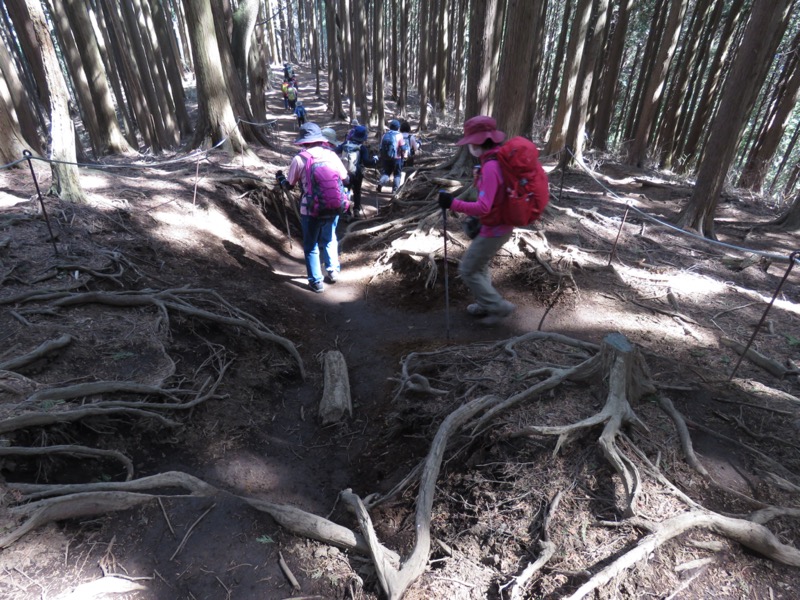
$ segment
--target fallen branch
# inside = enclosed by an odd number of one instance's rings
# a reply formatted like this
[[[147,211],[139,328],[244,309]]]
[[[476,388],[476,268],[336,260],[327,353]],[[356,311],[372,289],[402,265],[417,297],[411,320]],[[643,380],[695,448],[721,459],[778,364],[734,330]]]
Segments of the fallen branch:
[[[55,351],[65,347],[71,343],[73,339],[69,334],[62,334],[59,338],[45,342],[31,352],[13,359],[0,363],[0,370],[15,371],[22,367],[26,366],[39,359]]]

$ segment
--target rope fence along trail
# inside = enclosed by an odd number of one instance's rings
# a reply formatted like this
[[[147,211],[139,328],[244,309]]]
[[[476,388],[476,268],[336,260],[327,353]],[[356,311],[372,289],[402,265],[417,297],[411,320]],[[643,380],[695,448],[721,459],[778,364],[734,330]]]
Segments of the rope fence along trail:
[[[573,158],[582,171],[590,177],[610,196],[624,203],[626,208],[614,243],[609,255],[608,265],[610,265],[616,252],[617,243],[630,211],[634,212],[643,218],[666,228],[670,232],[696,240],[701,241],[713,247],[723,248],[740,252],[753,254],[779,261],[788,260],[788,266],[783,276],[777,286],[759,321],[732,371],[729,376],[729,381],[733,379],[744,357],[747,353],[759,332],[796,262],[800,261],[800,250],[793,251],[788,256],[772,252],[758,250],[707,238],[696,233],[682,229],[673,224],[653,216],[632,205],[631,201],[618,195],[595,176],[594,172],[586,165],[582,159],[574,154],[568,146],[564,148]]]

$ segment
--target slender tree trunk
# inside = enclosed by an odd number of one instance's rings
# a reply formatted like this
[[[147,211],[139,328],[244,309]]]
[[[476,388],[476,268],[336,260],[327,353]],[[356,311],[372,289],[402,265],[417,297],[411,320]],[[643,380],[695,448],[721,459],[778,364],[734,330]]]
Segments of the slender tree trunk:
[[[712,127],[704,158],[700,166],[693,195],[678,217],[677,222],[678,226],[691,228],[708,237],[714,237],[714,215],[727,174],[736,152],[742,126],[754,103],[759,86],[763,83],[772,58],[788,23],[789,8],[793,0],[755,0],[750,18],[741,44],[724,87],[720,106]]]
[[[554,154],[562,151],[566,142],[566,135],[574,103],[575,89],[579,72],[581,59],[591,16],[592,0],[578,0],[575,15],[570,33],[559,98],[556,114],[545,149],[545,154]]]
[[[455,74],[454,91],[455,122],[460,122],[463,101],[462,88],[464,80],[464,75],[466,71],[465,48],[465,38],[466,16],[469,0],[459,0],[458,11],[458,21],[456,33],[455,55],[453,61],[453,70]]]
[[[492,62],[491,58],[494,36],[494,21],[497,10],[497,0],[472,0],[469,34],[470,44],[468,64],[466,106],[465,113],[465,119],[482,114],[487,115],[491,114],[490,84],[493,74],[490,68]]]
[[[567,45],[567,37],[569,30],[570,17],[572,10],[573,0],[566,0],[564,7],[563,17],[559,35],[550,83],[548,89],[545,110],[545,118],[549,119],[552,116],[558,94],[559,85],[564,79],[559,80],[559,76],[561,72],[558,67],[563,64],[564,55]]]
[[[624,50],[627,37],[629,20],[636,0],[621,0],[617,16],[617,22],[613,32],[609,53],[607,59],[605,72],[603,73],[592,137],[594,147],[604,151],[608,148],[608,140],[611,123],[614,113],[614,108],[624,56]]]
[[[508,0],[508,29],[500,66],[498,88],[502,93],[498,94],[495,106],[495,116],[499,126],[509,137],[521,134],[524,130],[533,71],[528,68],[520,68],[520,65],[532,65],[536,38],[530,33],[536,26],[537,6],[528,0]]]
[[[269,68],[270,60],[265,28],[257,24],[265,19],[265,13],[263,5],[259,2],[256,27],[253,32],[255,43],[251,44],[248,59],[248,66],[249,98],[252,115],[256,122],[263,122],[267,120],[266,97],[270,73]]]
[[[787,59],[781,79],[775,91],[776,100],[772,109],[768,112],[765,123],[743,169],[739,179],[738,186],[760,192],[769,167],[787,127],[797,101],[800,88],[800,65],[797,57],[800,50],[800,32],[797,33],[787,54]]]
[[[34,36],[30,47],[36,48],[41,60],[42,72],[45,79],[37,83],[47,89],[45,96],[49,99],[50,133],[50,147],[52,182],[49,192],[66,201],[85,203],[86,199],[80,186],[76,152],[75,129],[69,113],[69,95],[64,77],[61,71],[42,7],[39,0],[23,0],[22,9],[30,26],[30,31]]]
[[[35,145],[29,144],[22,134],[14,105],[11,100],[12,96],[3,71],[0,68],[0,130],[3,134],[0,138],[0,164],[13,162],[23,157],[23,151],[31,149],[32,153],[36,155],[41,155],[41,150],[37,150]],[[4,45],[0,42],[0,55],[6,52]]]
[[[188,135],[192,129],[190,118],[186,106],[186,101],[181,70],[179,63],[179,51],[175,37],[160,0],[150,0],[152,21],[160,49],[158,53],[163,60],[167,81],[166,85],[172,102],[179,132],[178,139],[183,135]]]
[[[172,12],[176,17],[177,22],[175,27],[177,36],[180,42],[180,45],[184,71],[193,71],[190,43],[186,26],[184,12],[180,0],[169,0],[172,7]]]
[[[399,83],[399,91],[397,99],[397,112],[402,117],[406,117],[406,110],[408,94],[410,51],[411,53],[410,43],[403,43],[398,45],[400,46],[400,53],[398,59],[400,64]],[[400,40],[409,40],[409,0],[399,0],[400,22]]]
[[[429,22],[427,16],[430,10],[430,0],[420,0],[418,6],[419,15],[418,22],[419,33],[418,34],[419,54],[417,62],[418,66],[417,87],[420,114],[419,121],[419,129],[423,131],[428,129],[428,102],[429,84],[428,73],[429,49],[431,42],[429,32]]]
[[[731,46],[735,38],[735,32],[740,23],[747,18],[747,14],[743,14],[742,7],[745,0],[734,0],[723,28],[714,58],[709,69],[704,88],[700,96],[700,100],[694,113],[691,127],[687,136],[677,152],[683,156],[690,157],[695,157],[703,131],[709,122],[718,88],[722,79],[723,66],[727,61]],[[688,166],[690,161],[688,159],[682,166]]]
[[[213,145],[226,140],[226,146],[232,154],[238,154],[247,150],[247,144],[236,125],[236,120],[229,95],[215,29],[214,18],[210,3],[206,0],[183,0],[194,60],[197,81],[198,117],[192,147],[198,147],[206,137],[210,137]]]
[[[342,119],[346,117],[342,107],[342,98],[341,91],[338,47],[336,37],[336,21],[335,8],[333,0],[326,0],[326,24],[328,45],[329,89],[329,94],[328,107],[335,119]]]
[[[365,82],[365,66],[363,60],[365,49],[365,15],[364,0],[352,0],[352,24],[353,28],[352,49],[352,62],[355,75],[354,78],[354,101],[358,111],[358,117],[360,122],[365,125],[368,123],[368,106]]]
[[[352,36],[351,0],[340,0],[340,20],[343,36],[343,50],[341,59],[344,66],[344,70],[346,79],[346,92],[348,100],[348,117],[350,121],[354,118],[356,114],[355,97],[355,86],[354,79],[356,76],[354,70]]]
[[[383,14],[385,0],[373,0],[374,5],[373,22],[373,77],[375,89],[375,94],[373,100],[373,124],[376,125],[378,132],[382,133],[385,122],[385,113],[384,90],[386,45],[383,30]]]
[[[2,84],[4,89],[0,90],[0,94],[5,100],[6,104],[5,111],[9,120],[13,121],[15,129],[0,126],[0,131],[8,131],[9,135],[7,141],[0,135],[0,145],[5,145],[6,156],[8,156],[9,148],[16,143],[15,138],[23,141],[23,145],[27,145],[34,154],[41,155],[43,146],[40,137],[38,120],[34,112],[34,100],[28,93],[25,86],[20,77],[13,60],[4,43],[0,43],[0,76],[3,80]],[[21,157],[20,153],[12,154],[14,160]]]
[[[786,166],[787,165],[797,143],[800,138],[800,121],[795,126],[795,127],[790,140],[784,152],[780,163],[772,179],[768,192],[771,195],[774,191],[779,180]]]
[[[661,43],[658,50],[653,70],[650,74],[645,94],[642,101],[635,135],[628,153],[628,163],[637,166],[642,166],[646,159],[650,135],[656,116],[656,112],[666,80],[667,73],[678,42],[680,27],[689,0],[672,0]]]
[[[293,9],[293,5],[292,0],[284,0],[286,4],[286,15],[288,31],[289,60],[296,63],[298,59],[297,54],[297,45],[295,36],[294,21],[294,16],[295,12]]]

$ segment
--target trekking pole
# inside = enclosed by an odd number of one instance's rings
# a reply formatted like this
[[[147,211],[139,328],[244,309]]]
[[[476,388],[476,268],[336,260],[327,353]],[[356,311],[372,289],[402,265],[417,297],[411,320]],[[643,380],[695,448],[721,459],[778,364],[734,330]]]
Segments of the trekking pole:
[[[449,343],[450,337],[449,299],[449,289],[448,266],[447,239],[447,209],[442,208],[443,222],[444,244],[444,268],[445,290],[445,312],[446,334],[446,339]]]

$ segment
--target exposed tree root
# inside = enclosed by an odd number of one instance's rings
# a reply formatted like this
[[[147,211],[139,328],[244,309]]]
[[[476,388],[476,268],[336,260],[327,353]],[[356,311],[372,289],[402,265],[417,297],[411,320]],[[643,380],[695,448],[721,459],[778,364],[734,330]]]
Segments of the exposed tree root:
[[[132,307],[151,306],[156,308],[162,317],[164,327],[168,328],[170,311],[205,320],[243,329],[249,332],[261,341],[274,343],[285,349],[295,361],[302,377],[306,377],[303,362],[294,344],[287,339],[272,332],[259,320],[227,302],[213,290],[207,289],[175,288],[161,291],[144,290],[114,293],[110,292],[97,292],[75,293],[68,292],[46,293],[33,293],[22,298],[0,300],[0,304],[39,302],[52,302],[45,310],[91,303],[95,303],[120,307]],[[199,308],[195,302],[199,300],[204,300],[203,296],[208,296],[211,309]]]
[[[773,560],[792,566],[800,566],[800,551],[783,543],[765,527],[759,524],[741,519],[735,519],[704,511],[696,510],[678,515],[658,524],[647,523],[646,527],[653,533],[641,539],[633,549],[628,551],[592,577],[570,596],[568,600],[577,600],[585,597],[640,561],[645,559],[654,551],[668,541],[684,533],[697,529],[705,529],[734,540],[751,549]],[[637,526],[644,524],[638,519],[631,519],[625,523]]]

